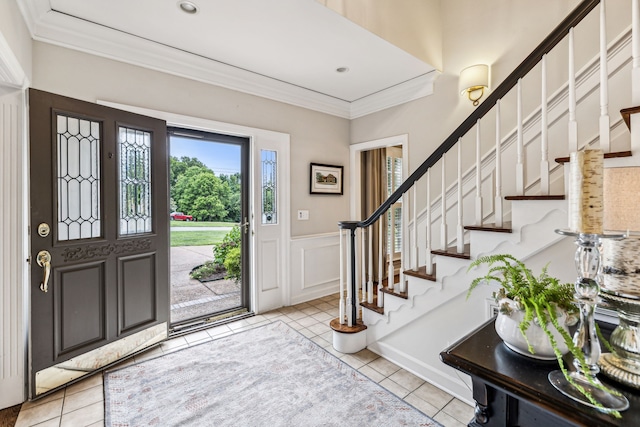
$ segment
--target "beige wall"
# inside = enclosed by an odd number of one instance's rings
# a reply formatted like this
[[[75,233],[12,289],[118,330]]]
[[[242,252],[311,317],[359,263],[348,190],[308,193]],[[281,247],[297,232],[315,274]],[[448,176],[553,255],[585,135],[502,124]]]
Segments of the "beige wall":
[[[337,232],[337,221],[349,219],[348,206],[349,190],[348,173],[345,174],[345,194],[341,196],[321,196],[309,194],[309,162],[343,165],[348,169],[349,143],[349,121],[344,119],[171,75],[35,41],[33,53],[34,74],[33,86],[39,89],[92,102],[103,100],[246,126],[286,133],[291,135],[291,236],[296,236],[332,232]],[[297,209],[306,209],[310,211],[310,221],[297,221]]]
[[[317,0],[321,3],[339,13],[355,23],[429,64],[438,70],[442,70],[442,27],[440,17],[440,0]]]
[[[577,4],[579,0],[538,0],[534,2],[518,0],[483,0],[481,8],[476,0],[442,0],[441,4],[443,41],[443,73],[435,82],[434,95],[353,120],[351,128],[351,143],[367,141],[405,133],[409,134],[410,165],[408,171],[413,171],[473,110],[472,104],[458,93],[458,74],[462,68],[478,63],[492,64],[492,87],[504,79],[530,52]]]

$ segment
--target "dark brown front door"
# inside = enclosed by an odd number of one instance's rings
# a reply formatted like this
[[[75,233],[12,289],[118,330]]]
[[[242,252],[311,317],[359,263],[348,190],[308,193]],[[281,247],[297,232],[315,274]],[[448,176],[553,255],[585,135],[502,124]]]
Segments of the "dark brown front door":
[[[30,396],[35,398],[166,338],[168,330],[168,197],[166,125],[163,121],[32,89],[29,93],[30,123],[31,264],[30,355]]]

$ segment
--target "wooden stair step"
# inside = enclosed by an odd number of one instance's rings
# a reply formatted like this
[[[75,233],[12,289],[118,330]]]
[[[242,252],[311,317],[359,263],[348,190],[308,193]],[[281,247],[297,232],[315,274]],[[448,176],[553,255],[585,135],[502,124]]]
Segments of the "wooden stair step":
[[[384,307],[378,307],[377,304],[377,296],[374,296],[374,298],[373,303],[364,302],[360,302],[360,306],[367,309],[375,312],[379,314],[384,314]]]
[[[462,259],[471,259],[470,252],[470,244],[465,244],[463,253],[457,253],[457,247],[450,247],[445,250],[432,250],[431,253],[435,255],[438,255],[450,257]]]
[[[625,157],[629,157],[633,156],[631,151],[622,151],[620,152],[616,152],[604,153],[604,159],[619,158]],[[570,157],[568,156],[566,157],[559,157],[555,159],[555,162],[560,164],[569,163],[570,161]]]
[[[565,195],[525,195],[523,196],[507,196],[506,195],[505,200],[512,200],[510,201],[519,200],[565,200]]]
[[[635,106],[637,107],[631,107],[620,110],[620,113],[623,119],[629,130],[631,130],[630,117],[633,114],[640,113],[640,106]]]
[[[436,281],[437,280],[436,275],[436,264],[433,264],[432,269],[433,274],[428,274],[426,270],[426,266],[422,266],[416,271],[412,270],[408,270],[404,271],[404,274],[410,276],[420,278],[426,280],[432,281]]]
[[[479,225],[464,226],[464,230],[485,231],[499,232],[506,233],[512,233],[512,223],[509,221],[505,221],[502,226],[499,227],[492,223],[488,224]]]

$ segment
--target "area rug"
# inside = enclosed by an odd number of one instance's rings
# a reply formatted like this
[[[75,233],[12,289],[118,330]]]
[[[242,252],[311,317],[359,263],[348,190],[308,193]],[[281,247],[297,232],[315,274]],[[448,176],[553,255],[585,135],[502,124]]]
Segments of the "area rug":
[[[105,423],[106,427],[147,426],[362,426],[440,426],[436,422],[349,366],[282,322],[275,322],[265,326],[242,332],[106,373],[104,379],[105,401]]]

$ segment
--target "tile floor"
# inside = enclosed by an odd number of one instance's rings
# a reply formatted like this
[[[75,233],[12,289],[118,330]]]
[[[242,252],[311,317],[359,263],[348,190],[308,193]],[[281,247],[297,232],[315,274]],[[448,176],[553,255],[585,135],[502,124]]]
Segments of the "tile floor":
[[[134,363],[240,331],[256,327],[273,321],[282,320],[327,350],[404,400],[447,427],[459,427],[466,426],[473,416],[473,408],[385,359],[366,349],[356,354],[345,354],[337,352],[332,348],[329,321],[338,315],[338,296],[334,295],[293,306],[286,307],[263,314],[175,338],[168,341],[123,363],[123,365]],[[102,426],[104,422],[103,384],[101,374],[96,374],[42,399],[23,404],[16,425],[18,427],[36,426],[40,427],[87,426]]]

